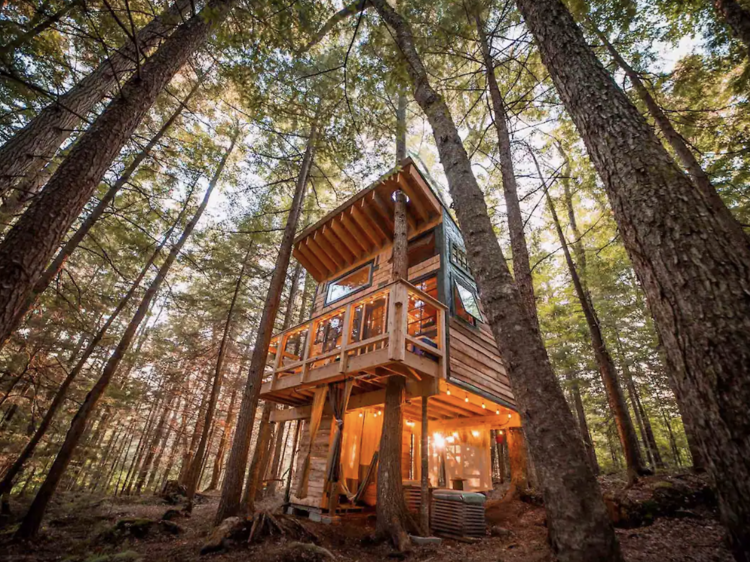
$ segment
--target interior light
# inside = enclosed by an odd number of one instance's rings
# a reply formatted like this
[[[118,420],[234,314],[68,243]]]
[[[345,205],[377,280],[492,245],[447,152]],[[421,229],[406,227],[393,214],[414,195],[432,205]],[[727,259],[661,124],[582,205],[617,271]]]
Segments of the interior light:
[[[359,414],[360,419],[362,416],[363,418],[363,414],[361,411]]]
[[[496,415],[499,415],[500,414],[500,410],[498,409],[496,409]]]
[[[505,431],[501,430],[499,431],[500,435],[502,435],[505,433],[503,432]]]
[[[478,438],[480,434],[479,431],[475,430],[472,430],[472,436],[476,438],[477,436]]]
[[[508,415],[509,420],[511,418],[512,416],[512,415],[510,412]]]
[[[481,405],[483,409],[486,409],[486,406],[484,402],[482,402],[482,405]]]
[[[433,436],[434,442],[436,447],[439,448],[443,448],[445,445],[445,440],[441,433],[434,433]]]

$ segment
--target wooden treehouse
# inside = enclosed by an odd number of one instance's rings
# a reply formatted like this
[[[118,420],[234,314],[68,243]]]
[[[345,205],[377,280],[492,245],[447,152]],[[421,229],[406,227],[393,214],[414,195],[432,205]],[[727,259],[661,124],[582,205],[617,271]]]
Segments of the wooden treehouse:
[[[260,397],[287,406],[272,413],[271,421],[304,420],[290,501],[293,508],[330,514],[375,505],[377,451],[380,443],[386,378],[393,376],[406,376],[407,394],[403,414],[402,474],[406,489],[418,502],[421,459],[421,402],[427,398],[430,487],[485,491],[492,488],[490,430],[520,426],[506,372],[489,326],[485,322],[477,291],[468,263],[461,233],[442,202],[411,159],[405,159],[400,166],[302,232],[294,242],[294,256],[318,283],[311,319],[274,336]],[[392,264],[394,241],[394,192],[406,194],[408,280],[394,277]]]

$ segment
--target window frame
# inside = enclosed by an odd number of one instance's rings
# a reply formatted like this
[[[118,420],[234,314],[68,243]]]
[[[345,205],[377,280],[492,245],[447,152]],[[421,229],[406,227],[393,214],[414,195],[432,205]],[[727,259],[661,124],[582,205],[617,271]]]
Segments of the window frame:
[[[453,299],[453,315],[470,325],[473,325],[467,321],[458,314],[458,303],[456,302],[456,294],[460,301],[460,305],[468,315],[478,323],[485,323],[480,306],[480,302],[476,288],[471,284],[466,281],[459,276],[454,274],[452,277],[452,282],[451,291]],[[475,301],[480,316],[479,318],[472,314],[465,305],[460,293],[458,289],[458,285],[465,289],[471,294]],[[472,324],[476,327],[478,324]]]
[[[468,257],[466,249],[460,244],[455,240],[450,240],[449,256],[449,260],[451,263],[453,265],[461,271],[473,279],[473,274],[468,263]],[[454,258],[454,254],[455,250],[460,251],[464,255],[466,264],[459,263],[457,259]]]
[[[370,260],[350,270],[336,278],[325,283],[324,307],[334,304],[371,287],[373,278],[374,268],[374,260]],[[366,283],[360,287],[342,296],[332,300],[329,300],[329,292],[332,285],[353,274],[364,268],[368,268],[368,279]]]

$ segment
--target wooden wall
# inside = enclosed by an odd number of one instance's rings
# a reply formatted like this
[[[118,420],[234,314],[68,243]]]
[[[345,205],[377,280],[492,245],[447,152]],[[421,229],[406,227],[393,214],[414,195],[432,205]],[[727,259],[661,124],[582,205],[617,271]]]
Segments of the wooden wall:
[[[310,440],[309,421],[306,421],[301,432],[300,439],[301,444],[296,461],[296,468],[291,497],[291,503],[315,507],[323,507],[323,488],[325,480],[325,473],[331,438],[332,416],[324,416],[321,421],[320,427],[313,444],[307,494],[306,498],[297,498],[295,494],[298,486],[304,460]]]

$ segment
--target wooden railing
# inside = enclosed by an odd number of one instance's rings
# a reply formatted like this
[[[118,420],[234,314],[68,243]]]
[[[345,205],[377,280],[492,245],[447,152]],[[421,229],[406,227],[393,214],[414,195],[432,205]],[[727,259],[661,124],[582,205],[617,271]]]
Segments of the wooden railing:
[[[428,294],[404,280],[398,280],[364,295],[360,298],[274,336],[271,342],[261,394],[303,385],[310,386],[345,376],[349,372],[367,372],[381,366],[393,366],[418,378],[424,375],[445,377],[446,306]]]

